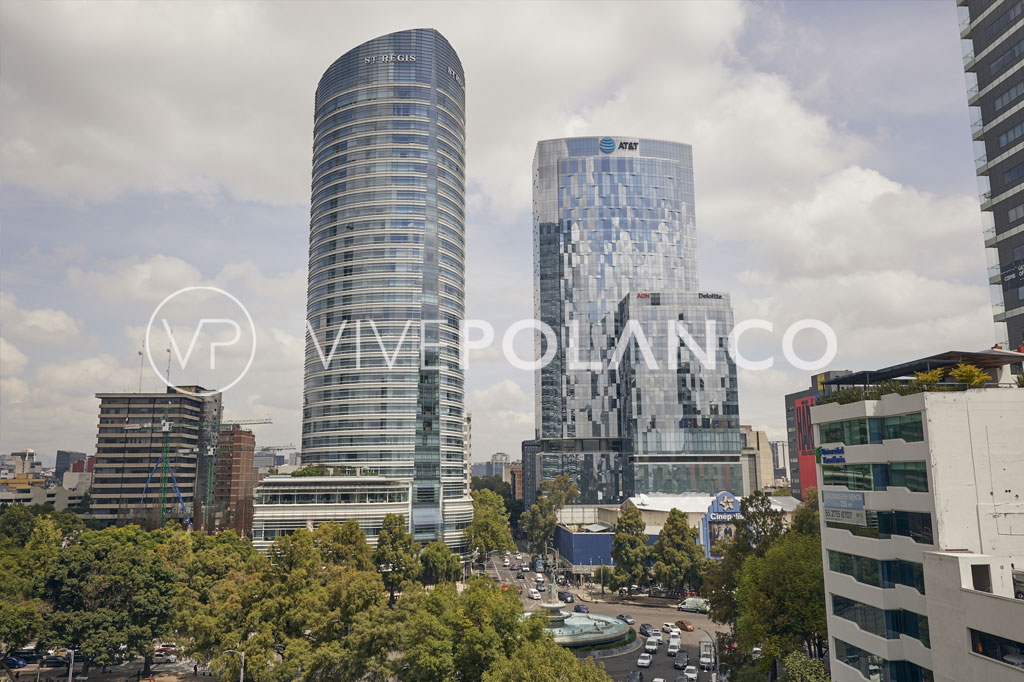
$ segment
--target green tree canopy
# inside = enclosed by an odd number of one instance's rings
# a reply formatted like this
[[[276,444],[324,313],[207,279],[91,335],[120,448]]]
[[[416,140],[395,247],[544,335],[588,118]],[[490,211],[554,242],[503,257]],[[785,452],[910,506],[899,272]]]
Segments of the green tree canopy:
[[[420,554],[420,561],[422,565],[422,579],[425,584],[431,585],[454,582],[458,581],[462,574],[462,563],[458,555],[452,553],[446,544],[442,540],[437,540],[428,544]]]
[[[790,531],[802,533],[816,537],[820,535],[818,495],[816,487],[809,487],[805,493],[803,502],[798,506],[793,515],[790,525]]]
[[[394,605],[396,589],[405,581],[417,579],[421,566],[418,557],[420,546],[414,540],[412,533],[408,532],[405,517],[397,514],[387,514],[384,518],[381,530],[378,536],[378,543],[373,555],[374,562],[381,574],[382,579],[389,592],[389,604]]]
[[[769,660],[777,660],[794,651],[808,651],[820,653],[827,633],[821,547],[818,538],[792,531],[776,541],[764,556],[751,556],[744,565],[737,593],[739,616],[736,623],[737,642],[746,650],[759,645]]]
[[[493,551],[511,551],[516,548],[511,535],[508,518],[502,498],[490,489],[473,490],[473,520],[464,531],[470,551],[476,550],[484,555]]]
[[[650,550],[647,545],[647,539],[644,522],[640,511],[633,507],[629,507],[619,515],[612,542],[611,556],[616,563],[613,574],[613,587],[627,586],[633,584],[644,584],[647,580],[647,569],[650,557]]]
[[[781,682],[830,682],[830,678],[824,668],[822,661],[817,659],[811,659],[801,652],[795,651],[784,657],[783,662],[785,672]]]
[[[541,640],[525,644],[515,651],[514,656],[501,655],[482,677],[483,682],[611,682],[611,678],[589,658],[581,662],[572,653],[548,640]]]
[[[651,557],[654,577],[665,589],[680,592],[687,588],[696,590],[700,588],[705,561],[705,556],[699,544],[699,532],[688,525],[686,515],[678,509],[672,509],[669,514],[655,544],[651,549]]]
[[[536,503],[523,513],[520,522],[520,526],[526,534],[531,551],[536,554],[543,554],[552,538],[557,524],[557,514],[564,506],[573,502],[579,495],[577,484],[570,482],[568,475],[562,474],[555,478],[542,482],[541,493]]]

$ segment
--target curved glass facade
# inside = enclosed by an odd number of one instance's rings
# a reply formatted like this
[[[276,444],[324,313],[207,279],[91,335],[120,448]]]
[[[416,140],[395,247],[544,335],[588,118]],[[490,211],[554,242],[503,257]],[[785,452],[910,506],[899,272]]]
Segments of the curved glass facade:
[[[365,472],[413,480],[411,527],[419,541],[444,537],[457,547],[466,504],[463,434],[463,374],[458,364],[458,327],[464,316],[465,184],[465,83],[460,60],[448,41],[433,29],[416,29],[384,35],[354,48],[331,65],[320,80],[315,99],[307,318],[311,332],[306,337],[302,457],[304,463],[358,465]]]

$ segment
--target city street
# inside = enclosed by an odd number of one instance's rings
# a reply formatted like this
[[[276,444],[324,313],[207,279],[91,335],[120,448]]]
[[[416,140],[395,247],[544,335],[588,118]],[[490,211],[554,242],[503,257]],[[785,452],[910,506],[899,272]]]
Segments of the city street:
[[[675,601],[641,596],[625,599],[609,590],[602,596],[599,588],[592,593],[584,589],[569,589],[578,603],[585,604],[592,613],[614,617],[625,613],[635,619],[634,630],[647,622],[660,630],[663,623],[679,620],[689,620],[694,626],[694,632],[681,632],[681,642],[690,659],[690,664],[696,666],[699,656],[698,645],[702,627],[714,634],[714,625],[706,615],[676,611]],[[649,668],[638,668],[636,664],[642,649],[617,656],[599,659],[609,676],[618,682],[625,680],[631,670],[641,670],[645,682],[659,678],[672,682],[684,672],[673,667],[674,658],[666,655],[667,637],[663,632],[664,639]],[[488,573],[500,582],[523,587],[522,600],[526,611],[539,610],[540,601],[528,598],[529,587],[533,587],[535,572],[524,569],[525,580],[515,581],[517,570],[502,567],[502,557],[491,557],[488,566]],[[709,682],[712,678],[710,672],[699,672],[698,682]],[[516,560],[514,554],[509,558],[512,564],[528,561],[530,555],[523,553],[524,560]],[[575,604],[569,604],[564,610],[571,611]]]

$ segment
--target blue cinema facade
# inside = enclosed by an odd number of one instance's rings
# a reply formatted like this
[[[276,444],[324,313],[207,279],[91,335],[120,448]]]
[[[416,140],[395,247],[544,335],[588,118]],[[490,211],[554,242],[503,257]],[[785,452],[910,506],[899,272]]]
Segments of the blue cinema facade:
[[[464,317],[465,181],[465,79],[460,59],[448,41],[434,29],[415,29],[388,34],[359,45],[335,61],[321,77],[315,97],[302,449],[302,464],[333,467],[408,484],[409,528],[420,542],[443,539],[455,550],[464,550],[463,528],[472,520],[472,502],[468,495],[463,438],[465,381],[459,364],[458,329]],[[348,508],[374,542],[384,515],[365,506]],[[332,520],[345,520],[348,510],[343,505],[334,510]]]

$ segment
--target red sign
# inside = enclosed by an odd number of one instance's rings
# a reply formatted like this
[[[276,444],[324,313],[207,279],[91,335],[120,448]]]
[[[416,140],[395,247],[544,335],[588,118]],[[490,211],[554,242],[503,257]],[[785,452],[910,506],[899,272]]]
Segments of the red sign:
[[[650,294],[648,293],[638,293],[636,297],[638,299],[648,299],[650,298]]]

